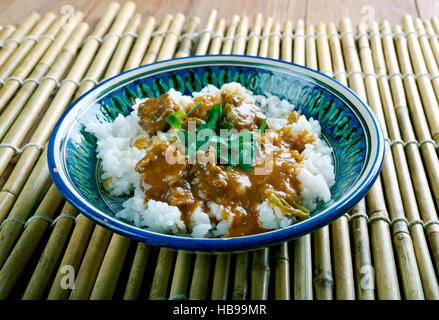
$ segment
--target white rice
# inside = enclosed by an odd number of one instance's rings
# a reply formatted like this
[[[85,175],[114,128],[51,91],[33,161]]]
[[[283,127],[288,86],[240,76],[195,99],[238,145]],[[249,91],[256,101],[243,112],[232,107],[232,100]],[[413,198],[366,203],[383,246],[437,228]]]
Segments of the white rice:
[[[134,170],[135,166],[145,155],[146,151],[135,148],[133,144],[138,137],[146,135],[138,123],[137,109],[142,100],[137,100],[132,113],[126,117],[119,115],[113,123],[101,122],[97,120],[90,122],[85,129],[97,136],[97,156],[101,161],[103,172],[101,178],[105,180],[111,177],[111,182],[107,185],[111,196],[133,195],[123,203],[123,209],[116,216],[127,221],[132,222],[135,226],[162,233],[183,234],[187,232],[179,208],[160,201],[149,200],[145,203],[144,194],[140,187],[140,175]],[[327,202],[330,198],[330,188],[334,182],[334,169],[332,164],[331,149],[320,137],[321,131],[319,122],[311,118],[307,120],[305,116],[300,116],[296,123],[288,125],[287,115],[294,110],[294,106],[289,103],[274,96],[253,96],[250,91],[236,83],[225,84],[221,89],[233,94],[246,95],[257,104],[268,118],[274,130],[285,126],[293,137],[305,129],[313,133],[316,140],[316,144],[307,144],[302,154],[305,159],[298,175],[301,185],[302,204],[310,211],[315,209],[317,201],[322,200]],[[191,236],[199,238],[204,237],[217,237],[226,236],[233,217],[223,214],[224,207],[213,202],[208,203],[209,212],[203,212],[202,207],[197,207],[190,218]],[[284,228],[296,222],[295,217],[286,217],[278,208],[266,200],[258,206],[260,222],[263,228],[270,229]],[[191,103],[192,97],[184,96],[179,92],[171,89],[170,96],[175,102],[184,105]],[[195,97],[206,94],[220,96],[221,90],[209,84],[199,92],[191,95]],[[219,221],[216,225],[210,222],[210,217],[214,218]]]
[[[145,150],[140,150],[132,146],[138,137],[145,135],[142,128],[138,124],[137,108],[141,102],[139,99],[133,107],[134,111],[126,117],[120,115],[115,119],[113,123],[107,122],[92,121],[86,125],[86,130],[95,134],[97,141],[97,156],[101,161],[103,169],[103,173],[101,177],[104,180],[111,178],[109,185],[110,194],[114,196],[129,195],[133,189],[139,186],[140,176],[134,169],[135,165],[145,156]]]

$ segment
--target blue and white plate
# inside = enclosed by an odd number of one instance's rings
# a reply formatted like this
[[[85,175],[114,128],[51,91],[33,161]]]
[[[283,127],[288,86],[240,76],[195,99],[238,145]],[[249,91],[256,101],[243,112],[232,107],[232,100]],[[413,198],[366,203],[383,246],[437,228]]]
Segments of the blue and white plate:
[[[255,57],[218,55],[214,56],[201,56],[170,60],[144,66],[125,72],[102,83],[86,93],[73,103],[60,119],[51,136],[48,149],[48,162],[53,181],[67,200],[82,213],[95,222],[123,235],[152,245],[185,250],[219,252],[244,250],[271,245],[307,234],[330,223],[353,207],[366,193],[379,175],[384,155],[384,138],[378,120],[368,106],[352,91],[330,77],[308,68],[276,60]],[[126,198],[111,198],[102,190],[99,164],[96,158],[96,138],[84,130],[84,124],[93,118],[112,120],[120,113],[128,115],[136,98],[157,97],[173,88],[187,95],[200,90],[209,84],[219,87],[225,83],[234,81],[239,82],[256,94],[274,95],[295,105],[307,118],[311,117],[321,122],[322,136],[333,149],[334,168],[336,172],[335,183],[331,190],[331,200],[318,206],[311,214],[309,219],[285,228],[260,234],[233,238],[193,238],[162,234],[142,229],[115,217]]]

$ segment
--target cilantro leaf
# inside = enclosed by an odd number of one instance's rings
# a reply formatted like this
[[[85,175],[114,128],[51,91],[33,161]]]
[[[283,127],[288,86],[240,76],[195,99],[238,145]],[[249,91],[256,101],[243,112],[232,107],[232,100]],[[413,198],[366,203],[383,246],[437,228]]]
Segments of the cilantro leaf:
[[[181,126],[183,123],[184,122],[182,118],[186,115],[185,114],[183,111],[179,110],[173,112],[166,118],[166,122],[171,126],[171,128],[177,129],[181,129]]]
[[[226,138],[219,136],[218,132],[222,129],[230,130],[232,126],[229,122],[222,122],[223,112],[221,104],[217,104],[210,109],[206,111],[206,121],[197,127],[195,132],[190,132],[181,128],[184,117],[189,115],[202,104],[200,102],[186,114],[179,110],[170,114],[166,120],[170,124],[172,128],[180,129],[177,135],[186,148],[185,154],[193,159],[197,151],[205,151],[211,146],[215,148],[218,162],[232,167],[239,167],[246,172],[252,171],[255,168],[250,164],[254,161],[255,155],[259,150],[256,145],[253,133],[247,130],[241,132],[237,134],[230,135]],[[265,132],[266,122],[265,118],[260,125],[261,134]],[[209,131],[202,131],[205,129],[209,129]]]

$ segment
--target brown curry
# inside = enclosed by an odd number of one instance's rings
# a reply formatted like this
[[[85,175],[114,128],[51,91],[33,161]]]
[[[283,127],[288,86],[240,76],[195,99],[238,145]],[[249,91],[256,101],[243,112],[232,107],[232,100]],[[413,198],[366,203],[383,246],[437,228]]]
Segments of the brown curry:
[[[191,231],[190,216],[197,206],[201,206],[204,212],[209,212],[208,203],[213,202],[223,206],[222,218],[233,217],[227,236],[234,237],[260,233],[266,231],[260,224],[257,207],[266,199],[282,199],[281,203],[295,207],[300,200],[300,182],[297,177],[303,160],[301,154],[307,143],[312,143],[316,140],[313,134],[305,130],[294,138],[287,126],[279,130],[272,130],[260,136],[261,156],[253,165],[255,169],[247,173],[240,168],[214,163],[196,161],[195,163],[184,162],[171,164],[166,160],[166,152],[173,140],[138,138],[134,147],[147,150],[146,156],[138,163],[135,169],[141,176],[141,187],[145,195],[145,201],[151,199],[164,202],[179,208],[188,230]],[[201,123],[206,120],[206,111],[221,102],[224,112],[224,120],[230,122],[233,128],[254,130],[259,128],[265,116],[257,105],[245,97],[231,97],[223,94],[220,98],[206,95],[194,99],[194,104],[185,108],[176,106],[166,93],[163,97],[145,100],[139,107],[140,124],[151,137],[160,131],[165,132],[170,128],[164,118],[176,109],[186,112],[196,104],[201,102],[200,106],[191,114],[191,118],[198,118]],[[296,122],[300,114],[294,111],[288,118],[289,123]],[[264,174],[258,174],[258,170],[268,165],[272,170]],[[188,158],[183,154],[175,149],[179,157]],[[292,214],[282,208],[282,214]],[[211,214],[211,222],[218,222]]]

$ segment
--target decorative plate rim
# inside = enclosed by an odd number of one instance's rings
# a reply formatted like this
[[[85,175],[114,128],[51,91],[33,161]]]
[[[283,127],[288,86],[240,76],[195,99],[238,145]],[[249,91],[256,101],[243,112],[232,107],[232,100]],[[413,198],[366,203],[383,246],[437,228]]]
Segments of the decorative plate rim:
[[[377,117],[356,93],[336,80],[318,71],[293,63],[275,59],[243,55],[205,55],[170,59],[138,67],[121,73],[102,82],[79,97],[68,107],[58,121],[50,137],[47,152],[49,170],[54,183],[66,199],[80,212],[95,222],[120,234],[151,245],[191,251],[199,251],[226,252],[253,249],[260,247],[269,246],[305,235],[326,225],[345,213],[361,200],[377,179],[383,163],[385,146],[384,135]],[[357,107],[361,106],[366,112],[374,126],[369,128],[371,132],[371,146],[375,146],[373,142],[375,137],[376,151],[375,158],[370,160],[369,169],[362,174],[363,178],[357,182],[358,186],[341,199],[339,205],[328,209],[302,222],[283,228],[259,234],[232,238],[193,238],[159,233],[137,227],[114,217],[109,216],[98,209],[84,203],[72,190],[70,183],[61,176],[61,172],[57,168],[61,167],[60,156],[62,138],[59,133],[65,134],[67,132],[59,130],[70,128],[63,122],[76,105],[86,104],[97,97],[99,93],[124,79],[129,75],[135,76],[141,70],[153,70],[160,66],[167,68],[180,65],[186,61],[218,61],[219,58],[223,63],[237,61],[251,63],[252,61],[264,64],[268,66],[301,70],[307,75],[314,75],[330,87],[345,100],[349,100]]]

